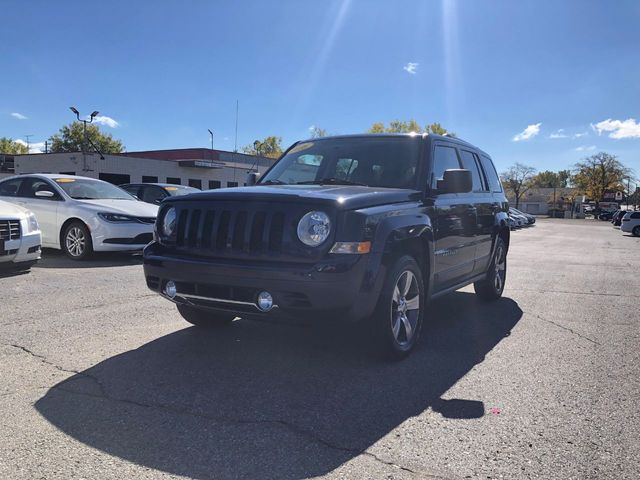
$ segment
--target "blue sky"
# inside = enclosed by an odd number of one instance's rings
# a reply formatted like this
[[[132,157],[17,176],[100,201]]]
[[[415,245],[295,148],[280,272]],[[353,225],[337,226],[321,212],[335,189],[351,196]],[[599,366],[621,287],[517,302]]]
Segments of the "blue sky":
[[[208,127],[215,132],[214,147],[233,150],[236,98],[240,105],[238,147],[269,135],[281,136],[285,145],[307,136],[313,124],[335,133],[363,132],[374,122],[414,118],[423,124],[436,121],[493,155],[500,170],[517,161],[552,170],[569,167],[582,157],[601,150],[613,153],[640,175],[640,1],[543,1],[481,0],[389,1],[364,0],[292,1],[153,1],[65,2],[10,0],[4,2],[0,38],[0,135],[19,139],[31,133],[30,142],[41,142],[74,118],[68,108],[72,104],[85,114],[97,109],[104,115],[102,128],[123,140],[128,150],[209,146]]]

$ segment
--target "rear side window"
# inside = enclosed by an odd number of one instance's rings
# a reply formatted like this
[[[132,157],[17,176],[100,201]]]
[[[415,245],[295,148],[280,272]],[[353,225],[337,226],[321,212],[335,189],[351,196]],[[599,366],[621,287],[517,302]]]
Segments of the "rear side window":
[[[500,181],[493,163],[490,158],[484,155],[480,155],[480,160],[488,181],[491,192],[502,192],[503,190]]]
[[[632,213],[630,217],[632,219],[640,219],[640,212],[634,212],[636,213]]]
[[[443,179],[444,171],[450,169],[461,169],[457,153],[455,148],[441,145],[436,145],[434,152],[433,173],[432,172],[431,186],[433,189],[437,189],[437,181]]]
[[[477,157],[471,152],[464,150],[460,150],[461,157],[463,168],[471,171],[473,180],[473,192],[479,192],[485,191],[487,190],[477,162]]]
[[[132,195],[137,196],[135,197],[140,197],[139,192],[140,187],[136,185],[124,185],[126,186],[121,186],[119,187],[123,189]]]
[[[21,177],[16,179],[9,180],[0,183],[0,196],[12,196],[10,197],[16,196],[20,186],[23,180]]]

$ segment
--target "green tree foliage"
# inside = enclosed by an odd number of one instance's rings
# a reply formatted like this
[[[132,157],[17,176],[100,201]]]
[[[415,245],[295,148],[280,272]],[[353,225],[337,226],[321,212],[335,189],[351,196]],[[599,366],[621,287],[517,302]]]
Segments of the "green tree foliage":
[[[418,133],[431,133],[441,135],[447,134],[451,136],[455,136],[455,133],[450,132],[439,123],[428,124],[423,128],[413,118],[407,121],[395,120],[390,122],[388,127],[382,122],[376,122],[368,129],[368,133],[409,133],[413,132]]]
[[[568,170],[563,170],[556,172],[545,170],[547,171],[540,172],[533,176],[531,180],[531,186],[537,188],[567,188],[571,182],[571,172]]]
[[[511,193],[515,200],[515,208],[518,208],[521,197],[532,187],[532,179],[536,171],[536,168],[520,163],[516,163],[506,171],[501,174],[501,181],[508,194]]]
[[[618,160],[616,156],[604,152],[600,152],[584,159],[580,162],[576,163],[574,167],[574,183],[579,188],[589,197],[594,201],[599,202],[603,200],[605,192],[617,190],[621,191],[625,191],[625,179],[631,175],[631,171]]]
[[[243,149],[244,153],[271,158],[277,158],[281,156],[283,152],[281,144],[281,137],[273,136],[269,136],[262,140],[255,140],[252,145],[245,146]]]
[[[28,147],[10,138],[4,137],[0,137],[0,154],[24,154],[28,153]]]
[[[49,139],[50,145],[50,151],[53,153],[83,151],[84,139],[83,125],[82,122],[73,122],[72,124],[63,126],[59,131]],[[113,138],[110,134],[102,132],[96,125],[90,124],[86,124],[87,136],[91,142],[104,154],[111,153],[120,153],[124,151],[124,147],[121,141]],[[92,151],[93,149],[89,143],[85,147],[86,151]]]
[[[314,125],[311,129],[311,138],[317,138],[326,137],[327,133],[326,129],[321,128]]]

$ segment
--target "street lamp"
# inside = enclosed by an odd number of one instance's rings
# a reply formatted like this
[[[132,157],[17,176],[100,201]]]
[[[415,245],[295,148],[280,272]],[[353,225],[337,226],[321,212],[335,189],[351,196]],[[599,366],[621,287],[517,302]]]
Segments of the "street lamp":
[[[208,129],[208,131],[211,137],[211,150],[213,150],[213,147],[214,135],[212,131],[213,130]]]
[[[80,117],[80,113],[75,107],[71,106],[70,109],[76,116],[77,120],[83,123],[83,137],[82,152],[84,156],[86,148],[86,143],[89,143],[96,151],[100,156],[101,159],[104,160],[104,156],[88,137],[86,129],[87,123],[91,124],[95,117],[100,113],[97,111],[93,111],[90,115],[90,120],[82,119]]]

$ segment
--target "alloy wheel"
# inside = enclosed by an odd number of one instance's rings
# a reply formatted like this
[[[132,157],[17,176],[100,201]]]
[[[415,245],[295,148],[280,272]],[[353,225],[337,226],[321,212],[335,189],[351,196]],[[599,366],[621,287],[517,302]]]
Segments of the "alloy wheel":
[[[494,265],[495,268],[494,285],[497,292],[501,292],[504,286],[505,281],[506,269],[506,257],[505,250],[503,245],[499,245],[496,251]]]
[[[393,335],[397,343],[402,347],[409,345],[412,341],[416,333],[420,311],[420,292],[418,282],[414,274],[409,270],[405,270],[398,278],[393,293],[391,308],[391,326]]]
[[[68,230],[65,240],[67,250],[72,256],[76,257],[80,256],[84,253],[86,246],[86,240],[85,235],[81,228],[74,226]]]

